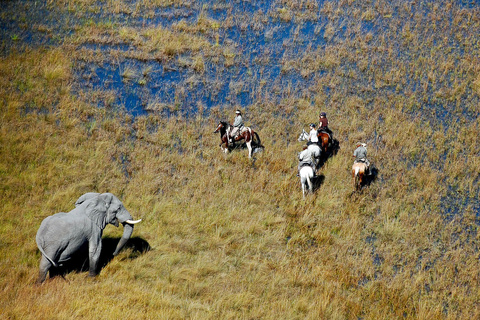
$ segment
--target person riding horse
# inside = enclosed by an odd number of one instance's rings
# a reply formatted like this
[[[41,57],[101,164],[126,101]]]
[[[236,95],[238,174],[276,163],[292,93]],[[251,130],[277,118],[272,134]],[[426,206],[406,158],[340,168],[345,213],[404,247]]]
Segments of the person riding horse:
[[[303,151],[299,153],[298,157],[299,161],[298,168],[297,168],[299,173],[300,171],[300,169],[305,166],[311,166],[313,170],[315,175],[315,161],[313,156],[310,150],[306,147],[305,146]],[[299,175],[298,173],[297,176]]]
[[[369,168],[370,164],[368,159],[367,158],[367,153],[366,144],[361,142],[358,142],[356,146],[357,146],[353,154],[353,157],[355,157],[355,159],[354,163],[356,163],[360,162],[365,163],[366,167],[366,174],[369,174]]]
[[[244,127],[244,123],[241,115],[241,111],[240,110],[236,110],[236,116],[234,120],[233,127],[229,135],[230,142],[234,142],[233,141],[238,133],[239,134]]]
[[[307,140],[307,146],[313,144],[317,144],[317,146],[319,141],[318,137],[318,133],[316,129],[315,128],[315,124],[311,123],[310,126],[310,131]]]
[[[325,112],[321,112],[320,114],[319,121],[319,126],[318,130],[319,132],[323,131],[327,132],[330,136],[330,137],[333,141],[333,133],[328,127],[328,120]]]

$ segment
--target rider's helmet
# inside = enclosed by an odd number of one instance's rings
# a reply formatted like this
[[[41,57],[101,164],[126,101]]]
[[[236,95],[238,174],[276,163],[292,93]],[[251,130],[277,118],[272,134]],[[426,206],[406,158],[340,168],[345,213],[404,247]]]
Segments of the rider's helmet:
[[[325,112],[321,112],[320,114],[321,118],[322,116],[325,117],[326,117],[326,113]]]
[[[235,113],[237,114],[241,114],[241,111],[237,109]]]
[[[311,128],[315,128],[316,127],[314,123],[312,123],[309,125]]]
[[[366,147],[367,146],[366,143],[359,142],[358,141],[356,146],[358,147],[361,146]]]

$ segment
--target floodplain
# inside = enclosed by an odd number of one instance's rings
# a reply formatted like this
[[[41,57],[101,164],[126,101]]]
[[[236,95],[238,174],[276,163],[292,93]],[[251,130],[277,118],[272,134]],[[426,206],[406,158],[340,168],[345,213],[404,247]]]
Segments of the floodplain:
[[[313,0],[241,1],[124,0],[120,1],[73,0],[19,1],[1,1],[0,68],[0,267],[0,319],[477,319],[480,314],[479,189],[480,147],[480,5],[470,1],[317,1]],[[72,209],[78,196],[90,192],[113,192],[137,220],[141,218],[126,249],[114,258],[110,258],[123,229],[107,226],[104,233],[104,262],[98,277],[89,279],[84,262],[39,286],[35,285],[40,255],[35,243],[35,234],[45,216]],[[320,169],[321,184],[304,201],[297,173],[297,154],[303,147],[297,136],[325,110],[340,148]],[[246,124],[258,132],[265,149],[249,160],[245,149],[224,155],[219,148],[220,137],[212,133],[220,119],[232,122],[235,109],[243,110]],[[357,141],[367,142],[369,158],[378,170],[375,180],[359,192],[354,192],[350,170]]]

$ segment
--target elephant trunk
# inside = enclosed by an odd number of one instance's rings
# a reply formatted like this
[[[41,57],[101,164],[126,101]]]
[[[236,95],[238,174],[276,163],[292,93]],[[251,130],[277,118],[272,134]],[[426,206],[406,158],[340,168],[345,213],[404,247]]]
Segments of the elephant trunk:
[[[114,256],[118,254],[123,248],[127,242],[130,238],[133,232],[134,224],[135,224],[141,221],[141,219],[139,220],[133,220],[132,217],[129,212],[125,209],[122,209],[117,215],[117,220],[116,218],[117,225],[118,227],[118,222],[122,223],[124,227],[124,231],[122,237],[119,241],[116,248],[114,253],[113,254]]]
[[[133,224],[130,224],[125,222],[124,224],[123,222],[124,227],[124,231],[122,237],[119,241],[116,248],[115,252],[112,254],[115,256],[119,253],[131,236],[133,232],[133,228],[134,228]]]

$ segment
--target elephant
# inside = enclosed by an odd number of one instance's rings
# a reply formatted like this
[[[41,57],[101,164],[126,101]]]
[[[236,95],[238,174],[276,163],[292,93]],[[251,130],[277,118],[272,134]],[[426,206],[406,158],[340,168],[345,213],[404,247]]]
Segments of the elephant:
[[[97,267],[102,247],[102,238],[103,230],[109,223],[118,227],[120,222],[124,227],[124,231],[113,255],[117,255],[124,246],[133,233],[134,225],[142,220],[135,221],[119,199],[111,193],[85,193],[75,203],[76,208],[67,213],[61,212],[48,217],[43,220],[36,234],[36,243],[42,255],[40,262],[38,283],[44,282],[51,267],[57,268],[64,262],[70,259],[74,253],[78,251],[88,243],[89,269],[89,277],[98,275]]]

